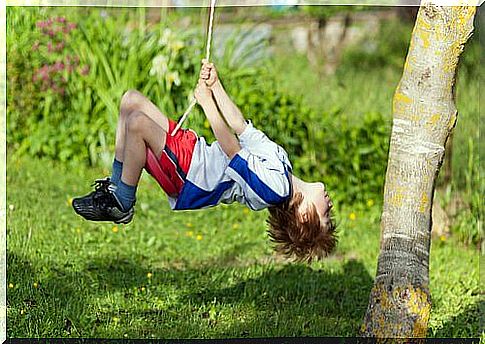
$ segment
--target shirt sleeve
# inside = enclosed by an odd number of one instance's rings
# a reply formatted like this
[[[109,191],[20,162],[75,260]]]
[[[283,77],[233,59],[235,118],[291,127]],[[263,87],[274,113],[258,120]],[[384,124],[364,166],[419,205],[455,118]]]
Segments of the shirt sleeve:
[[[285,150],[269,138],[267,136],[264,132],[254,127],[251,121],[248,121],[248,124],[244,132],[239,135],[239,140],[241,147],[247,150],[252,154],[256,155],[268,161],[268,163],[283,163],[288,171],[292,172],[292,165]]]
[[[275,157],[269,158],[251,153],[247,148],[243,148],[231,159],[226,173],[242,187],[247,203],[255,210],[266,208],[270,205],[275,205],[280,204],[287,200],[291,194],[290,178],[288,168],[284,163]]]

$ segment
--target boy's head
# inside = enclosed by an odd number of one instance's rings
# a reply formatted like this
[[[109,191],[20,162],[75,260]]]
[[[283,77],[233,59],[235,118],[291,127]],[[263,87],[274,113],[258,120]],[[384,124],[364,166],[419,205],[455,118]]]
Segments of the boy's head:
[[[276,245],[276,250],[288,256],[296,256],[297,259],[303,261],[310,261],[314,258],[320,258],[328,255],[336,246],[335,225],[331,215],[332,203],[322,183],[305,183],[304,186],[294,190],[292,197],[284,203],[274,207],[269,208],[270,215],[267,221],[269,225],[269,234],[272,240]]]

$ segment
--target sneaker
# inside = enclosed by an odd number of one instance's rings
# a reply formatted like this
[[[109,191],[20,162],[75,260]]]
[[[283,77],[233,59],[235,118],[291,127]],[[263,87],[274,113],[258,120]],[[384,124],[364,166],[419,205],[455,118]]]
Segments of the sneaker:
[[[73,199],[72,205],[76,213],[88,220],[93,221],[111,221],[117,224],[123,223],[126,224],[130,222],[134,215],[134,205],[128,211],[123,211],[121,204],[118,201],[113,193],[115,185],[110,183],[110,178],[96,180],[92,186],[95,186],[95,190],[89,194],[85,196]]]

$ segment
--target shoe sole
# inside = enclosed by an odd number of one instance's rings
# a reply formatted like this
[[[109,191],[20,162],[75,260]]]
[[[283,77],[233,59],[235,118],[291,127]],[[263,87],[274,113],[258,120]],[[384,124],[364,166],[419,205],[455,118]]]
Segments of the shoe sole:
[[[114,221],[112,221],[116,224],[128,224],[132,220],[134,213],[135,212],[129,212],[126,216],[121,219]]]
[[[97,220],[96,218],[96,214],[92,212],[90,212],[74,203],[72,205],[75,212],[80,216],[89,221],[102,222],[113,222],[116,224],[127,224],[131,222],[134,215],[133,207],[131,211],[130,211],[123,217],[119,219],[115,220]]]

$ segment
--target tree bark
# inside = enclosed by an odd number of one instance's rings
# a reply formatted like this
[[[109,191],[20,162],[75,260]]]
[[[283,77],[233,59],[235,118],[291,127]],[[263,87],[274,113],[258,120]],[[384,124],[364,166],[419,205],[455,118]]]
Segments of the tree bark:
[[[431,305],[429,289],[429,261],[431,230],[431,210],[436,177],[442,164],[447,139],[455,125],[457,117],[454,90],[457,64],[464,45],[473,31],[473,21],[476,8],[471,6],[440,7],[427,3],[420,6],[401,80],[394,95],[393,104],[393,123],[384,195],[384,203],[381,221],[381,242],[376,277],[361,331],[362,335],[383,338],[426,337]]]

